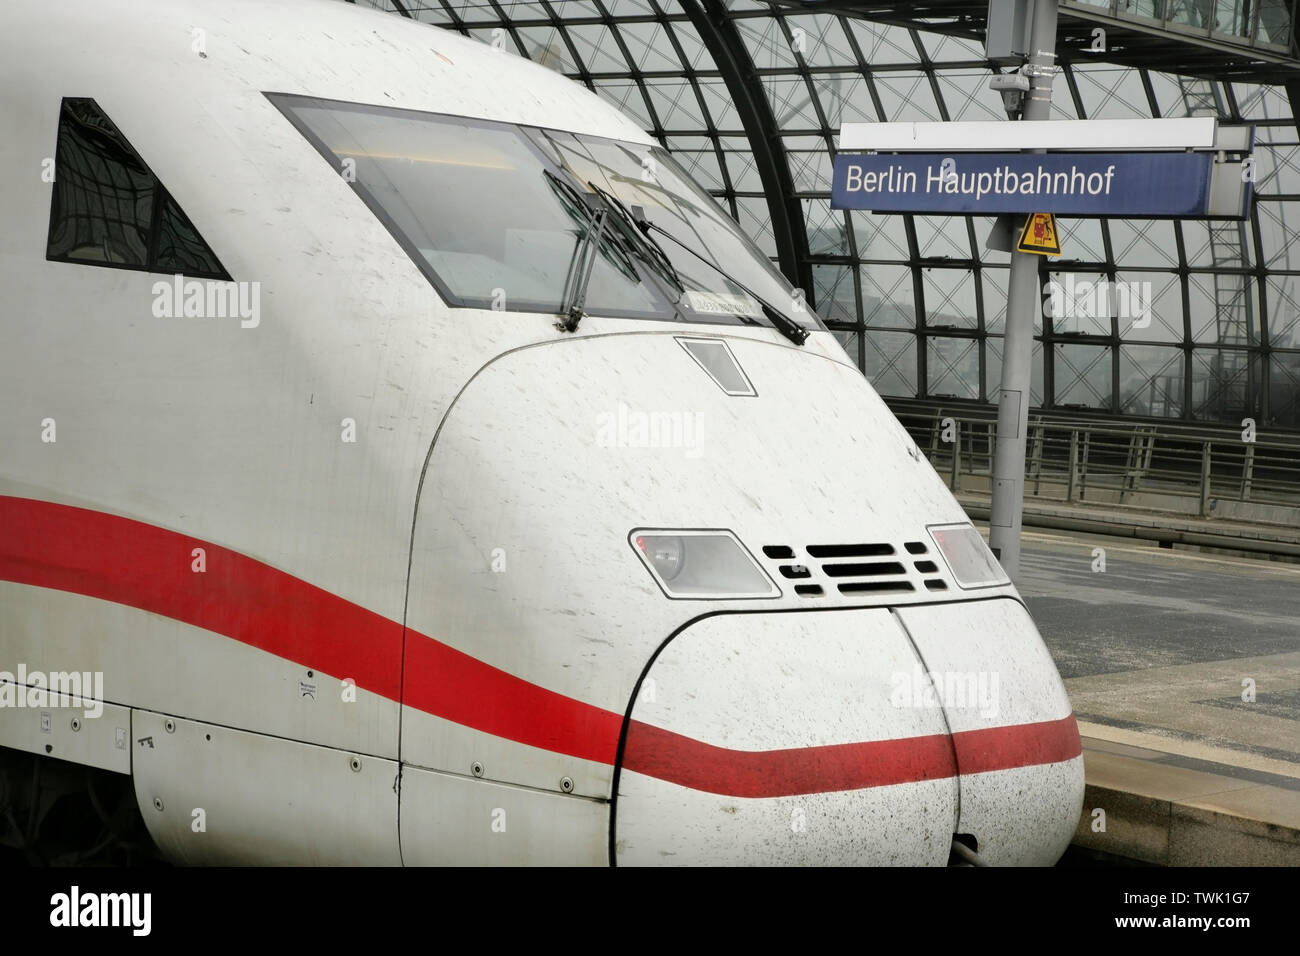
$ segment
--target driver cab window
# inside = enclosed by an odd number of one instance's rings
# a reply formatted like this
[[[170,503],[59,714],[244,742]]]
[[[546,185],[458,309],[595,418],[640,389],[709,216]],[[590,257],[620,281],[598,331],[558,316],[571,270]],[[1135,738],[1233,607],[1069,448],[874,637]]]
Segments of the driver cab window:
[[[226,280],[231,278],[182,210],[123,135],[91,98],[65,98],[62,102],[55,159],[55,174],[47,247],[48,260]]]

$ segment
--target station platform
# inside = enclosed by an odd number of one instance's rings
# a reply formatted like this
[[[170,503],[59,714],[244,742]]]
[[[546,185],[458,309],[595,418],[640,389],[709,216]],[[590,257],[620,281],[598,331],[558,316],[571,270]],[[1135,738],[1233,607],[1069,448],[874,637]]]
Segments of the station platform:
[[[1158,543],[1076,532],[1031,530],[1024,533],[1019,587],[1061,672],[1083,735],[1087,791],[1074,847],[1106,859],[1154,865],[1300,865],[1300,564],[1163,549]]]
[[[1300,864],[1300,770],[1281,761],[1255,761],[1240,753],[1199,746],[1182,747],[1161,736],[1081,721],[1086,781],[1084,809],[1073,841],[1076,848],[1095,852],[1105,859],[1165,866],[1294,866]],[[1199,758],[1170,750],[1200,752]],[[1255,769],[1261,762],[1271,769]]]
[[[1177,546],[1212,549],[1251,555],[1277,555],[1300,559],[1300,508],[1278,506],[1258,509],[1270,513],[1270,521],[1250,521],[1219,517],[1201,517],[1111,503],[1066,502],[1039,498],[1027,498],[1024,503],[1023,522],[1024,526],[1104,535],[1153,542],[1165,548]],[[956,497],[974,520],[988,522],[991,506],[989,494],[963,492]]]

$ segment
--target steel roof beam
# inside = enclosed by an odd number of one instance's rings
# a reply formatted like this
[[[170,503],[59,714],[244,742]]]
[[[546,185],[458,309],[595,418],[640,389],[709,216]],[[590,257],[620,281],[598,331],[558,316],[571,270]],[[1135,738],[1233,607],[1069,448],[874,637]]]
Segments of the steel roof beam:
[[[806,225],[801,202],[796,196],[781,130],[751,58],[735,25],[720,0],[680,0],[681,6],[691,21],[720,71],[746,132],[770,211],[778,260],[782,272],[797,287],[803,289],[807,299],[815,306]]]

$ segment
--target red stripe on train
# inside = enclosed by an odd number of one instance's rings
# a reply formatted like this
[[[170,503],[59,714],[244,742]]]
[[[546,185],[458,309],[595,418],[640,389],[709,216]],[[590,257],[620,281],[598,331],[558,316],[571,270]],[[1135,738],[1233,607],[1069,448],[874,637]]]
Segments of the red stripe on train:
[[[755,752],[723,749],[633,720],[624,755],[624,768],[697,790],[738,797],[772,797],[860,789],[951,777],[959,773],[974,773],[1065,761],[1081,754],[1081,742],[1073,713],[1059,720],[960,732],[952,736],[936,735],[826,746]]]
[[[76,593],[133,607],[199,627],[337,676],[353,677],[358,686],[396,700],[400,693],[401,625],[293,576],[227,548],[138,521],[101,512],[37,500],[0,496],[0,579]],[[204,548],[206,572],[192,571],[192,550]]]
[[[350,676],[359,687],[396,701],[401,694],[401,625],[293,576],[227,548],[124,517],[39,500],[0,496],[0,580],[66,591],[134,607],[208,630],[335,676]],[[930,779],[1069,760],[1082,752],[1073,714],[1059,720],[944,735],[761,752],[727,750],[633,720],[623,761],[625,768],[693,789],[741,797],[765,797],[856,789]],[[613,765],[623,716],[535,685],[416,632],[409,632],[404,704],[470,728],[546,750]],[[191,569],[193,548],[204,548],[206,571],[200,575]]]
[[[407,648],[407,669],[404,704],[480,731],[555,752],[612,765],[616,759],[617,745],[623,719],[622,715],[574,699],[531,683],[478,660],[458,650],[412,631]]]

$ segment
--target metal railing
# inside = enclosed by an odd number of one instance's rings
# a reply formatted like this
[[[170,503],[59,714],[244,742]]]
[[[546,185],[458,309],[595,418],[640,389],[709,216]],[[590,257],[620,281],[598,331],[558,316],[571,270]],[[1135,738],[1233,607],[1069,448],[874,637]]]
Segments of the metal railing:
[[[1163,424],[1087,421],[1032,413],[1028,422],[1025,497],[1059,501],[1122,504],[1210,517],[1225,514],[1219,505],[1226,501],[1300,508],[1300,437],[1255,436],[1250,442],[1243,430]],[[894,408],[894,412],[954,492],[988,490],[996,438],[996,420],[985,414],[939,409]]]

